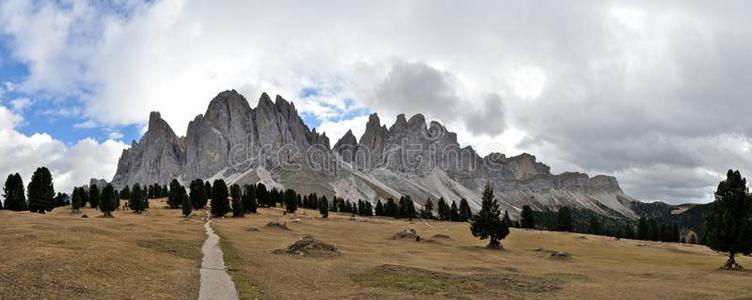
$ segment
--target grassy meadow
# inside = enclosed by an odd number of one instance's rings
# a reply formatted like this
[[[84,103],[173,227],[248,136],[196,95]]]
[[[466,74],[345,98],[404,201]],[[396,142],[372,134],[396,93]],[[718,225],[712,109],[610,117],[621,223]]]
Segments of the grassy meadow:
[[[272,208],[241,218],[214,219],[214,227],[220,238],[226,261],[242,299],[513,299],[657,299],[752,299],[752,272],[723,272],[718,269],[727,258],[703,246],[629,240],[580,234],[514,229],[502,243],[506,250],[496,251],[484,249],[486,242],[472,237],[465,223],[411,221],[379,218],[353,218],[349,215],[332,213],[328,219],[321,219],[316,211],[300,209],[296,214],[283,215],[283,209]],[[201,218],[206,211],[196,211],[191,219],[180,217],[180,210],[166,209],[163,201],[151,200],[151,209],[143,216],[117,210],[112,219],[101,218],[99,212],[89,208],[82,211],[88,218],[72,215],[67,208],[59,208],[45,215],[0,210],[0,299],[197,299],[199,284],[200,248],[205,236]],[[336,245],[340,254],[327,256],[275,255],[272,250],[286,247],[305,235]],[[393,234],[408,228],[416,229],[421,241],[392,238]],[[270,221],[286,223],[288,230],[265,226]],[[551,250],[569,253],[569,258],[551,258]],[[752,258],[740,257],[738,262],[752,269]]]

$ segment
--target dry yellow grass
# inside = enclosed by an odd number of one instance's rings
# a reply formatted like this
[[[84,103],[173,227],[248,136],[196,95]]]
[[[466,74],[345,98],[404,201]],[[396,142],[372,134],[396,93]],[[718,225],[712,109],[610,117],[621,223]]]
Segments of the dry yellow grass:
[[[326,220],[320,219],[317,211],[301,210],[294,216],[282,216],[282,209],[261,209],[259,214],[238,218],[215,219],[214,226],[220,237],[230,272],[243,298],[303,299],[503,299],[507,298],[564,299],[686,299],[709,298],[732,299],[752,296],[752,272],[732,273],[717,270],[726,258],[702,246],[647,242],[569,233],[515,230],[503,241],[506,251],[484,250],[485,242],[471,237],[467,224],[368,218],[350,219],[349,215],[333,214]],[[196,299],[199,286],[200,247],[205,237],[199,211],[190,221],[180,217],[180,210],[163,209],[163,202],[153,200],[148,216],[116,211],[114,219],[102,219],[98,211],[83,209],[89,218],[81,218],[62,208],[45,215],[0,210],[0,299]],[[336,256],[304,257],[272,253],[273,249],[286,247],[305,234],[336,245],[342,254]],[[392,240],[393,233],[412,227],[427,241]],[[573,255],[569,260],[553,259],[536,248],[564,251]],[[270,221],[286,222],[289,230],[264,227]],[[752,259],[744,257],[738,261],[752,269]],[[432,236],[438,234],[448,235],[449,239]]]
[[[0,299],[194,299],[198,297],[200,257],[200,247],[205,237],[200,216],[195,216],[189,220],[182,218],[179,210],[164,209],[163,201],[150,200],[150,213],[141,215],[118,211],[114,213],[114,218],[100,218],[101,212],[88,208],[81,210],[89,218],[82,218],[78,215],[71,215],[69,208],[58,208],[44,215],[21,212],[0,211]]]
[[[370,299],[376,298],[415,299],[449,298],[484,299],[524,298],[547,299],[653,299],[742,298],[752,296],[752,272],[731,273],[718,270],[726,258],[702,246],[625,240],[581,234],[538,231],[514,230],[504,242],[505,251],[484,250],[485,242],[471,237],[467,224],[366,218],[353,221],[347,215],[332,214],[328,220],[321,220],[316,211],[302,210],[295,216],[282,216],[281,209],[261,209],[259,214],[240,219],[227,218],[215,221],[215,228],[222,238],[227,262],[243,298]],[[336,244],[342,255],[326,258],[317,258],[272,254],[273,249],[286,247],[305,234],[310,234],[323,241]],[[434,240],[420,242],[390,239],[393,234],[405,228],[415,228],[422,237]],[[573,256],[568,260],[553,259],[536,248],[565,251]],[[286,221],[289,230],[263,227],[269,221]],[[741,264],[752,268],[752,258],[739,258]],[[430,238],[437,234],[447,234],[451,239]],[[299,217],[300,223],[292,222]],[[249,231],[253,226],[259,230]]]

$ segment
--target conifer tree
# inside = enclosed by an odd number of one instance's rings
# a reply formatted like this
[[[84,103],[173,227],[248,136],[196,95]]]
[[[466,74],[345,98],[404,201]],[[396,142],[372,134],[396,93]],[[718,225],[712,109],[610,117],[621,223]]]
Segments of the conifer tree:
[[[246,211],[246,212],[253,213],[257,213],[257,205],[256,196],[255,185],[245,185],[245,190],[242,197],[243,202],[243,206]]]
[[[529,205],[523,205],[521,215],[521,224],[520,224],[522,228],[531,229],[535,229],[535,220],[534,215],[532,209]]]
[[[130,199],[130,190],[129,186],[125,186],[125,187],[120,193],[120,199],[124,199],[125,200]]]
[[[455,222],[459,221],[459,213],[458,208],[454,200],[452,203],[449,212],[450,216],[450,220],[453,222]]]
[[[507,227],[511,227],[512,226],[512,222],[508,214],[508,212],[509,211],[505,210],[504,217],[502,219],[503,223],[506,224]]]
[[[22,178],[18,173],[8,175],[5,184],[3,188],[3,196],[5,200],[5,209],[13,211],[23,211],[28,210],[28,205],[25,193],[25,190]]]
[[[190,189],[189,198],[193,209],[200,209],[205,207],[207,202],[208,202],[207,198],[208,198],[206,189],[206,185],[204,184],[203,180],[199,179],[194,179],[190,184]]]
[[[560,207],[558,211],[558,230],[561,231],[571,231],[572,227],[571,222],[572,222],[570,208],[565,206],[564,207]]]
[[[208,181],[207,180],[204,184],[204,192],[206,196],[206,200],[207,200],[204,204],[205,207],[208,203],[208,199],[211,198],[213,189],[211,183]]]
[[[100,201],[100,193],[99,189],[96,184],[92,184],[89,188],[88,196],[88,201],[92,209],[93,208],[97,209]]]
[[[81,188],[75,187],[72,193],[71,204],[71,208],[73,213],[77,213],[80,211],[82,199],[81,192]]]
[[[749,193],[745,179],[738,171],[728,170],[726,179],[720,182],[715,193],[715,200],[712,204],[710,210],[705,216],[703,241],[705,245],[718,252],[728,253],[729,257],[722,269],[727,270],[741,270],[742,268],[735,260],[736,254],[748,255],[752,254],[752,197]]]
[[[320,213],[323,219],[324,218],[328,218],[329,207],[329,203],[327,198],[325,197],[327,196],[323,196],[320,200],[318,204]]]
[[[433,203],[429,197],[423,208],[421,211],[421,218],[426,219],[432,219],[434,218],[433,213]]]
[[[378,216],[384,216],[384,207],[382,202],[381,202],[379,198],[375,207],[375,215]]]
[[[185,190],[180,183],[176,179],[172,179],[170,183],[169,191],[168,196],[167,203],[171,209],[180,208],[183,202],[182,195],[181,195]]]
[[[112,185],[109,184],[103,188],[100,197],[99,209],[103,212],[104,217],[112,217],[112,213],[115,209],[115,204],[114,199],[117,199],[117,196]]]
[[[145,204],[146,195],[140,184],[136,183],[133,186],[131,193],[131,197],[128,202],[129,209],[135,213],[139,213],[143,212],[146,208],[146,202]]]
[[[258,183],[256,187],[256,198],[260,206],[268,207],[272,206],[270,203],[270,197],[265,185],[262,183]]]
[[[193,207],[192,202],[190,198],[186,193],[186,188],[182,186],[180,187],[182,196],[181,197],[183,202],[181,206],[183,216],[187,217],[191,216]]]
[[[397,215],[398,208],[393,198],[388,198],[384,209],[385,213],[385,216],[391,217],[395,217],[396,219]]]
[[[232,200],[232,209],[233,217],[244,217],[245,213],[245,209],[243,205],[242,194],[240,186],[237,184],[233,184],[230,188],[230,192]]]
[[[480,238],[482,240],[489,239],[489,243],[487,247],[491,249],[502,249],[500,240],[504,239],[509,233],[509,228],[500,217],[500,209],[499,204],[495,198],[493,193],[493,189],[490,184],[486,184],[483,193],[481,209],[477,215],[473,217],[470,228],[473,236]]]
[[[55,193],[50,171],[45,167],[39,167],[33,174],[27,189],[28,193],[29,208],[31,212],[37,212],[43,214],[47,211],[51,211],[55,205],[54,201]]]
[[[290,189],[287,189],[284,194],[285,207],[287,212],[290,213],[295,213],[297,209],[297,194],[294,190]]]
[[[439,220],[446,221],[450,219],[449,210],[449,208],[445,201],[443,197],[441,197],[438,201],[438,205],[437,211]]]
[[[466,222],[471,219],[472,219],[472,211],[466,199],[462,198],[460,201],[459,209],[460,221],[462,222]]]
[[[228,189],[225,183],[222,179],[218,179],[213,182],[212,187],[212,191],[211,212],[212,216],[217,217],[223,217],[231,211],[229,201],[229,195]]]

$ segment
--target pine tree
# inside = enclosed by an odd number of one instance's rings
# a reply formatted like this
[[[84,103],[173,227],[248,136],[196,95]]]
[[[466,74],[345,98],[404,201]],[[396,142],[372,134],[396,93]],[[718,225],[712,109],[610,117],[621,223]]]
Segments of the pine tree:
[[[398,207],[393,198],[388,198],[384,210],[385,212],[385,216],[391,217],[395,217],[396,219],[397,215]]]
[[[3,190],[3,196],[5,199],[5,209],[15,211],[23,211],[28,210],[28,205],[26,197],[22,177],[17,173],[8,176],[5,183]]]
[[[39,167],[33,174],[30,182],[28,186],[28,192],[29,208],[31,212],[37,212],[43,214],[47,211],[51,211],[54,207],[54,199],[55,195],[51,172],[45,167]]]
[[[470,228],[473,236],[480,238],[481,240],[488,239],[490,240],[487,247],[491,249],[502,249],[500,241],[504,239],[509,233],[509,228],[500,217],[500,209],[499,204],[495,198],[493,193],[493,189],[490,184],[486,184],[483,193],[481,211],[472,219]]]
[[[131,197],[128,202],[129,209],[135,213],[139,213],[143,212],[146,208],[145,198],[147,196],[142,189],[140,184],[136,183],[133,186],[131,193]]]
[[[120,199],[124,199],[125,200],[130,199],[130,188],[128,186],[124,186],[126,187],[120,192]]]
[[[242,197],[243,205],[244,209],[245,207],[246,212],[253,213],[257,213],[257,205],[256,198],[255,185],[245,185],[245,190]]]
[[[572,229],[571,223],[572,223],[570,208],[565,206],[558,209],[558,230],[561,231],[571,231]]]
[[[168,196],[167,203],[171,209],[181,208],[180,207],[183,203],[182,199],[181,190],[182,187],[182,191],[186,191],[183,187],[178,181],[177,179],[172,179],[170,183],[169,191]]]
[[[512,226],[512,222],[508,214],[508,211],[506,210],[505,209],[504,216],[502,219],[502,221],[507,227],[511,227]]]
[[[117,199],[117,196],[112,185],[109,184],[103,188],[100,197],[100,201],[99,208],[103,213],[105,217],[112,217],[112,213],[115,209],[115,204],[114,199]]]
[[[439,220],[444,221],[446,221],[450,219],[449,210],[449,208],[445,201],[443,197],[441,197],[438,201],[438,205],[437,211]]]
[[[76,187],[75,186],[72,193],[71,204],[71,208],[73,213],[77,213],[80,211],[82,199],[81,190],[83,189]]]
[[[182,212],[185,217],[187,217],[191,216],[193,207],[191,199],[187,195],[185,187],[181,186],[180,188],[181,190],[182,206],[181,204],[182,210]],[[203,189],[203,184],[202,187]]]
[[[242,194],[240,186],[237,184],[233,184],[230,188],[230,192],[232,200],[232,209],[233,217],[244,217],[245,213],[245,209],[243,205]]]
[[[715,200],[712,204],[710,211],[705,216],[703,241],[705,245],[718,252],[728,253],[729,257],[722,269],[726,270],[742,270],[741,266],[737,264],[735,258],[736,254],[748,255],[752,254],[752,197],[749,193],[745,180],[738,171],[729,170],[726,179],[720,182],[715,193]]]
[[[211,198],[213,189],[211,183],[208,181],[207,180],[204,184],[204,192],[206,196],[205,198],[206,200],[204,203],[203,207],[205,207],[208,203],[208,199]]]
[[[206,186],[203,181],[204,180],[198,179],[194,179],[190,184],[190,191],[189,198],[193,209],[200,209],[206,206],[208,196],[207,195]]]
[[[98,207],[100,200],[100,192],[98,187],[94,184],[92,184],[89,188],[89,193],[88,191],[89,196],[88,198],[91,208],[98,208]]]
[[[534,229],[535,227],[535,222],[534,215],[532,209],[529,205],[523,205],[521,215],[521,227],[523,228],[530,229]]]
[[[453,200],[449,211],[450,216],[450,220],[453,222],[455,222],[459,221],[459,213],[458,208],[455,202]]]
[[[404,196],[400,201],[400,207],[401,217],[407,218],[411,220],[417,217],[417,212],[414,205],[413,201],[412,201],[410,196]]]
[[[382,202],[381,202],[379,198],[375,207],[375,215],[378,216],[384,216],[384,206]]]
[[[428,198],[426,203],[421,211],[421,218],[426,219],[433,219],[433,203],[430,198]]]
[[[669,241],[675,242],[679,242],[680,237],[680,233],[679,229],[678,224],[674,222],[671,226],[671,240]]]
[[[220,179],[213,181],[211,211],[212,216],[217,217],[222,217],[231,211],[229,201],[228,189],[224,181]]]
[[[472,211],[466,199],[462,198],[460,201],[459,210],[460,220],[461,222],[465,222],[472,219],[473,215],[472,216]]]
[[[256,187],[256,198],[260,206],[269,207],[273,206],[270,202],[270,197],[265,185],[262,183],[258,183]]]
[[[320,213],[323,219],[324,218],[328,218],[329,206],[328,200],[325,195],[320,200],[318,204]]]
[[[290,213],[295,213],[297,209],[297,194],[294,190],[290,189],[287,189],[284,194],[285,207],[287,212]]]

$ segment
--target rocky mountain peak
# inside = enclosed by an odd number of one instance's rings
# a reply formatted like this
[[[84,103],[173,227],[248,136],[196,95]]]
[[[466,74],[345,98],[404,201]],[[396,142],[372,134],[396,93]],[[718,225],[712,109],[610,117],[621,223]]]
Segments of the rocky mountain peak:
[[[403,132],[408,125],[407,119],[406,118],[404,114],[399,114],[395,122],[389,129],[390,134],[397,132]]]
[[[352,132],[352,130],[348,130],[338,141],[335,145],[334,148],[335,150],[345,145],[357,145],[357,139],[355,136]]]
[[[153,141],[157,140],[162,139],[173,141],[177,140],[177,137],[173,130],[167,122],[161,118],[161,113],[154,111],[150,113],[148,126],[146,132],[140,141]]]
[[[263,92],[259,98],[259,99],[258,103],[256,107],[257,110],[262,109],[274,108],[274,103],[271,99],[268,94],[264,92],[264,94]]]
[[[482,187],[489,181],[503,201],[502,206],[514,215],[524,203],[539,208],[554,208],[565,205],[587,208],[605,214],[614,211],[633,217],[634,213],[627,204],[632,200],[621,191],[615,178],[608,176],[589,177],[582,173],[551,174],[548,166],[537,161],[536,157],[527,153],[509,157],[496,153],[481,158],[471,146],[460,146],[455,135],[436,120],[427,125],[425,115],[416,114],[407,119],[404,114],[398,115],[395,122],[388,128],[375,112],[369,116],[364,133],[358,140],[350,129],[330,149],[328,136],[306,126],[292,102],[277,95],[273,101],[266,92],[260,95],[256,108],[251,109],[247,100],[235,90],[228,90],[220,93],[211,100],[204,115],[199,115],[190,122],[185,137],[179,139],[157,111],[150,114],[148,130],[142,139],[123,152],[118,164],[118,170],[112,181],[118,188],[136,183],[147,184],[157,183],[165,184],[174,178],[187,182],[194,179],[224,178],[229,183],[247,184],[259,181],[298,189],[302,192],[316,192],[322,195],[343,197],[349,200],[398,198],[402,195],[411,195],[413,199],[444,198],[451,201],[468,200],[473,209],[480,209]],[[341,159],[346,162],[331,169],[318,170],[313,168],[292,172],[284,168],[287,163],[305,162],[309,149],[315,149],[325,162]],[[419,151],[402,149],[404,144]]]

